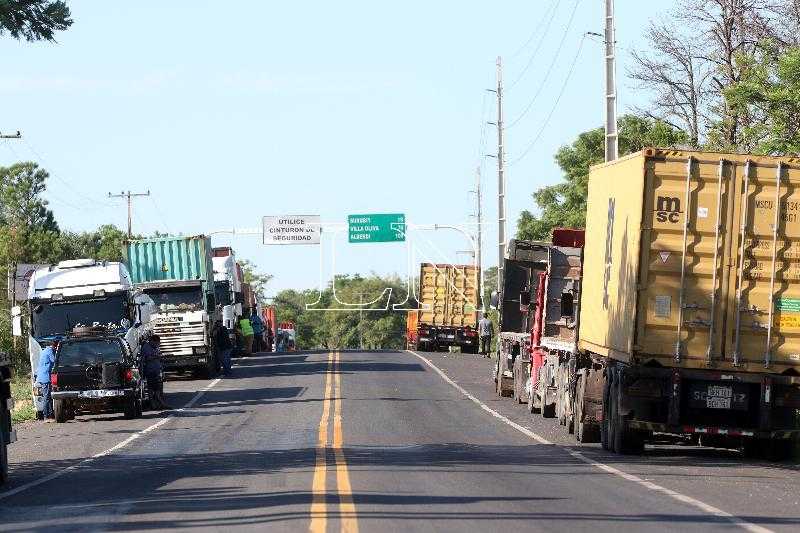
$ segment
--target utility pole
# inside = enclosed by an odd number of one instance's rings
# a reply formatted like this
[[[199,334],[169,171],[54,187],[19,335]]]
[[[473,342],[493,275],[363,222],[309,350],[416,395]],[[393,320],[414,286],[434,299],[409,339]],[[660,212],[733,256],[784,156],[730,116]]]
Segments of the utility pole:
[[[480,164],[476,169],[476,219],[477,223],[476,254],[475,261],[478,272],[478,304],[481,310],[483,310],[483,293],[482,295],[483,283],[482,254],[482,204],[481,181],[481,175]]]
[[[128,216],[128,229],[127,231],[129,240],[132,237],[132,198],[137,197],[146,197],[151,195],[149,190],[145,193],[131,193],[131,191],[123,191],[119,194],[113,194],[109,192],[108,195],[109,198],[127,198]]]
[[[359,349],[363,352],[363,330],[362,326],[363,314],[363,300],[364,292],[359,293],[360,302],[359,309],[359,322],[358,326],[359,334]]]
[[[498,250],[498,264],[497,287],[498,293],[502,292],[504,271],[503,264],[505,256],[506,242],[505,230],[506,222],[505,184],[504,165],[503,117],[502,102],[502,68],[501,57],[498,55],[496,64],[497,70],[497,86],[496,90],[497,102],[497,121],[496,125],[498,133],[498,149],[497,153],[498,171],[498,237],[499,241]]]
[[[614,4],[613,0],[605,0],[605,30],[604,34],[605,46],[605,99],[606,111],[605,134],[605,158],[606,162],[618,159],[618,136],[617,127],[615,53]]]
[[[17,251],[16,246],[12,246],[11,261],[9,265],[9,284],[7,288],[9,293],[10,306],[13,308],[16,304],[16,284],[17,262]],[[15,134],[4,134],[0,133],[0,139],[21,139],[21,133],[18,129]],[[12,336],[13,349],[17,350],[17,336]],[[12,227],[12,231],[16,237],[16,229]],[[16,238],[14,238],[12,242],[16,243]]]

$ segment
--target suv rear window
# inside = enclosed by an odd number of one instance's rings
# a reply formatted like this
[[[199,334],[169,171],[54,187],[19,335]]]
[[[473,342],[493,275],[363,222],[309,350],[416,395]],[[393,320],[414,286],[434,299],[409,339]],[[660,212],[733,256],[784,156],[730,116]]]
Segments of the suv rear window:
[[[121,345],[118,341],[111,339],[104,340],[96,340],[62,343],[59,349],[58,356],[58,366],[66,366],[96,364],[110,362],[120,362],[123,358],[123,353]]]

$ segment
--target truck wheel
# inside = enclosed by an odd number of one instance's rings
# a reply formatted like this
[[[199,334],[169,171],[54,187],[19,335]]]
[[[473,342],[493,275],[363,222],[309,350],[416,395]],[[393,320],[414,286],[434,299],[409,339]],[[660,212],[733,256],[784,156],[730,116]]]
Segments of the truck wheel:
[[[614,374],[614,379],[610,391],[610,415],[609,422],[610,426],[609,442],[612,447],[612,451],[618,454],[641,454],[644,449],[644,435],[639,431],[626,428],[624,419],[619,410],[620,398],[622,391],[622,386],[620,372],[616,371]]]
[[[4,409],[0,413],[0,485],[2,485],[8,481],[8,454],[6,442],[9,438],[7,434],[8,429],[7,424],[7,417],[11,418],[9,413]]]
[[[56,423],[66,423],[69,419],[69,407],[65,400],[53,400],[54,410],[54,414]]]
[[[604,450],[610,450],[609,443],[610,442],[609,437],[610,429],[609,425],[610,413],[610,406],[609,393],[611,378],[611,371],[609,367],[606,372],[606,376],[604,381],[603,388],[602,418],[600,426],[601,440],[601,445]]]
[[[124,407],[123,411],[123,415],[125,419],[134,419],[136,416],[136,401],[135,397],[130,397],[125,399]]]

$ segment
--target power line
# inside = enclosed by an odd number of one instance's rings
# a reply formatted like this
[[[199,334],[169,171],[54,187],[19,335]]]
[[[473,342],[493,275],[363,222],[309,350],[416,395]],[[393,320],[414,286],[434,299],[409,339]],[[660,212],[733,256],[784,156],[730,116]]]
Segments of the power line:
[[[584,44],[586,37],[585,34],[581,40],[577,51],[570,66],[569,70],[559,93],[553,104],[553,105],[542,126],[535,137],[526,147],[520,155],[507,164],[510,166],[515,164],[524,158],[538,141],[547,127],[557,107],[560,100],[564,93],[573,73]]]
[[[128,237],[131,238],[132,236],[132,198],[150,196],[150,192],[149,190],[145,193],[131,193],[131,191],[124,191],[119,194],[108,193],[108,198],[127,198],[128,214]]]
[[[172,233],[167,223],[165,218],[162,213],[156,201],[154,196],[149,196],[150,199],[161,221],[168,233]]]
[[[527,48],[527,47],[533,40],[545,22],[547,18],[548,13],[552,10],[554,13],[558,2],[557,0],[551,0],[551,4],[549,8],[545,12],[542,18],[533,31],[530,36],[520,48],[508,57],[509,60],[513,60],[523,51]],[[537,46],[541,45],[541,39],[540,42]],[[551,17],[550,22],[553,22]],[[534,57],[536,53],[534,50]],[[549,27],[549,22],[548,23],[548,29]]]
[[[520,73],[511,84],[509,84],[506,90],[509,90],[516,86],[519,81],[523,78],[531,66],[539,51],[540,50],[545,38],[549,32],[551,26],[557,12],[558,3],[555,1],[551,7],[550,17],[547,21],[546,27],[539,40],[533,52],[525,66]]]
[[[107,205],[100,201],[82,193],[71,183],[64,179],[58,174],[53,171],[53,168],[47,160],[34,148],[26,138],[22,139],[28,149],[41,164],[48,170],[48,174],[60,182],[75,195],[85,201],[90,202],[96,205],[95,209],[108,209]]]
[[[576,0],[563,34],[555,54],[538,88],[533,97],[529,102],[520,115],[519,115],[507,125],[507,128],[512,128],[522,120],[532,108],[535,102],[545,87],[550,76],[557,61],[560,56],[564,44],[575,17],[580,0]]]

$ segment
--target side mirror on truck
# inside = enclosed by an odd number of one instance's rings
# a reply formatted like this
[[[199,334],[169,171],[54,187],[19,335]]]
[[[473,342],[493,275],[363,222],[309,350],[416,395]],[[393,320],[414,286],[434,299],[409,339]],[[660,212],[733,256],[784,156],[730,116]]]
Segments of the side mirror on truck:
[[[493,309],[497,309],[499,304],[499,295],[497,291],[492,291],[492,292],[490,296],[490,308]]]
[[[11,308],[12,324],[12,335],[15,337],[22,337],[22,310],[20,306],[14,306]]]

